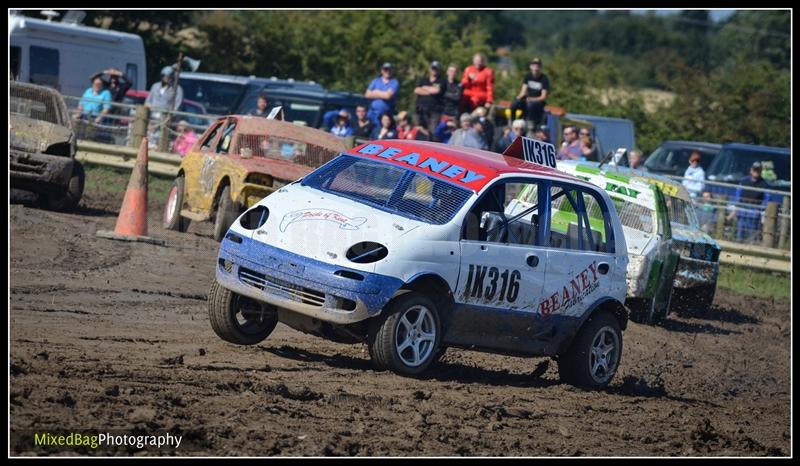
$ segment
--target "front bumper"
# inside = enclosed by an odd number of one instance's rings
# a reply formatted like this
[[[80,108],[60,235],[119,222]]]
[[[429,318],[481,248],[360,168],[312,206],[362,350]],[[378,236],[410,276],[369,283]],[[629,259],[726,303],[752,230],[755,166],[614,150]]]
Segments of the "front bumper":
[[[17,188],[31,190],[35,192],[42,192],[63,191],[69,186],[69,182],[72,175],[75,161],[71,158],[63,156],[27,152],[9,148],[9,166],[11,186]]]
[[[395,278],[334,265],[311,259],[238,235],[242,242],[233,241],[228,233],[221,243],[216,270],[216,279],[221,286],[250,298],[321,320],[337,324],[348,324],[362,321],[376,315],[403,284],[402,280]]]
[[[716,284],[719,272],[719,262],[713,262],[681,256],[679,260],[674,281],[674,287],[684,289],[712,285]]]

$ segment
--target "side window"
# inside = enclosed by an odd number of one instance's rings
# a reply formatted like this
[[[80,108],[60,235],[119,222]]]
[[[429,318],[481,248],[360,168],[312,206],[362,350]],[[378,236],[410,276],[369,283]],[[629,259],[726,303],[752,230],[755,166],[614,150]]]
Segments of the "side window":
[[[613,234],[607,211],[604,207],[603,200],[594,193],[583,189],[568,185],[556,185],[551,187],[549,247],[597,252],[613,252]]]
[[[59,74],[59,53],[56,49],[34,46],[30,46],[30,62],[29,67],[30,83],[58,88]]]
[[[132,89],[137,89],[138,65],[131,63],[127,63],[126,66],[125,74],[128,80],[130,81]]]
[[[215,140],[222,126],[223,122],[218,122],[203,141],[200,147],[200,151],[208,151]]]
[[[10,49],[10,71],[12,80],[17,80],[19,76],[21,60],[21,48],[17,46],[12,46]]]
[[[223,131],[222,135],[215,151],[220,154],[227,154],[231,146],[233,139],[234,132],[236,128],[236,120],[230,120],[227,125]]]
[[[486,191],[467,214],[463,228],[462,239],[510,244],[528,245],[532,246],[537,245],[537,234],[539,227],[539,183],[531,180],[521,182],[498,182]]]

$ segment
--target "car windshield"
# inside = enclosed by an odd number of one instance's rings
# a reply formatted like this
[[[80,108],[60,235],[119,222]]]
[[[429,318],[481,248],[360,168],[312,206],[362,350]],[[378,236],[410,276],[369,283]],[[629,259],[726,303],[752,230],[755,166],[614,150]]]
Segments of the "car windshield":
[[[37,120],[44,121],[55,124],[60,124],[58,112],[53,99],[48,95],[40,91],[27,89],[19,87],[12,87],[9,98],[9,113]]]
[[[701,165],[704,170],[708,169],[717,153],[715,150],[697,149],[686,147],[669,147],[661,146],[656,149],[646,160],[644,165],[648,170],[656,172],[670,172],[682,176],[689,164],[688,160],[692,153],[696,150],[701,153]]]
[[[225,115],[232,114],[242,98],[246,88],[245,84],[224,82],[193,78],[188,78],[181,77],[179,84],[184,92],[184,98],[190,100],[200,103],[206,109],[209,114],[218,115]]]
[[[773,180],[766,167],[762,176],[773,184],[778,185],[788,185],[791,179],[789,153],[765,152],[725,148],[707,173],[709,179],[720,181],[737,183],[743,178],[749,174],[749,170],[754,162],[772,162]]]
[[[321,104],[317,103],[292,101],[281,98],[277,98],[269,105],[282,106],[284,113],[284,119],[293,123],[314,127],[317,122],[317,118],[320,112]]]
[[[670,196],[665,196],[666,205],[669,213],[669,217],[671,222],[692,227],[693,228],[699,228],[699,224],[695,212],[694,207],[691,203],[679,198]]]
[[[339,196],[394,214],[428,223],[440,225],[449,222],[470,197],[472,193],[468,190],[414,171],[384,163],[343,154],[304,178],[300,184]]]

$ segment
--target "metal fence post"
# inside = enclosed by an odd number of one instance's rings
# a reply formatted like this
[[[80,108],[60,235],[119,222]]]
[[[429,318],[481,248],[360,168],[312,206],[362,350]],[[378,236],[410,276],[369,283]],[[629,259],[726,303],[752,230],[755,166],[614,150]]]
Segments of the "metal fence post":
[[[781,249],[789,249],[789,237],[790,215],[790,197],[784,196],[780,212],[782,215],[780,219],[780,234],[778,247]]]
[[[778,205],[776,202],[768,202],[766,207],[764,219],[762,242],[762,246],[770,248],[774,247],[775,233]]]
[[[725,225],[725,221],[727,212],[724,208],[720,202],[720,207],[717,212],[715,231],[715,237],[719,239],[724,239]],[[723,203],[727,197],[726,195],[720,195],[720,199]]]
[[[132,137],[130,141],[130,147],[138,148],[143,137],[147,136],[147,132],[150,114],[150,108],[144,105],[140,105],[136,107],[135,117],[133,124]]]

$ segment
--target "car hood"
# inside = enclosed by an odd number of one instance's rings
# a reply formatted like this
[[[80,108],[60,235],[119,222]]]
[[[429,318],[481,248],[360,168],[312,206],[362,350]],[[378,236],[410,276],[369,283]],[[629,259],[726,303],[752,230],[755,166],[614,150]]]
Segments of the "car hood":
[[[73,134],[72,129],[45,121],[9,114],[9,142],[10,148],[26,152],[44,152],[52,145],[58,143],[71,142]]]
[[[312,259],[367,271],[373,271],[377,263],[359,264],[349,261],[346,256],[347,250],[355,244],[365,241],[380,243],[388,248],[390,254],[403,240],[405,235],[418,228],[431,225],[386,212],[349,199],[294,183],[282,188],[260,201],[257,205],[269,209],[268,219],[262,226],[254,230],[244,230],[237,220],[231,228],[258,241]]]
[[[706,233],[698,229],[684,225],[673,223],[671,223],[672,235],[675,240],[695,244],[709,244],[717,249],[721,249],[718,243]]]

